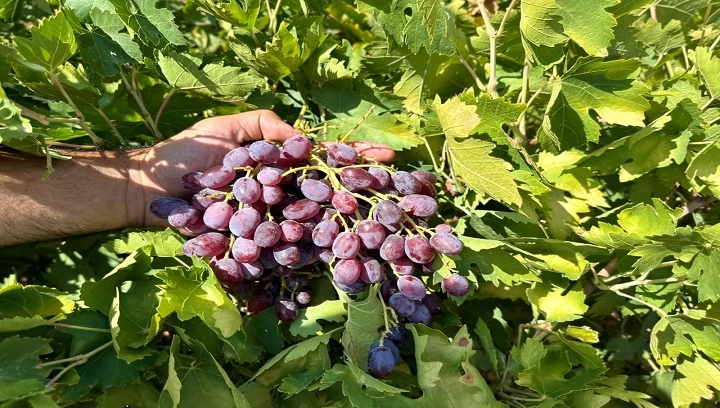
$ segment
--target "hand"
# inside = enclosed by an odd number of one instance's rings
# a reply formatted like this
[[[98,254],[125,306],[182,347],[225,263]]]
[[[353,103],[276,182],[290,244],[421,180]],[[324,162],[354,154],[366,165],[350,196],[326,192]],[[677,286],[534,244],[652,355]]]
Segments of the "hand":
[[[267,110],[259,110],[239,114],[216,117],[203,120],[186,130],[169,139],[158,144],[147,150],[146,154],[137,157],[138,164],[130,176],[135,180],[133,184],[141,187],[141,192],[143,208],[137,208],[139,225],[165,225],[164,221],[150,214],[147,210],[150,202],[160,196],[190,197],[188,192],[181,187],[180,178],[188,172],[202,171],[222,163],[225,153],[246,142],[263,139],[272,141],[281,142],[300,132],[281,120],[274,112]],[[355,142],[350,144],[361,154],[383,162],[392,161],[395,152],[387,146],[365,142]]]

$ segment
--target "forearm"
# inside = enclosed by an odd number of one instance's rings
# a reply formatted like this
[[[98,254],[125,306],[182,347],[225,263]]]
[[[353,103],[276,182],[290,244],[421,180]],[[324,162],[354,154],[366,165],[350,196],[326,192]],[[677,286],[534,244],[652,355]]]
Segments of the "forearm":
[[[48,180],[44,180],[45,162],[43,158],[0,150],[0,246],[57,238],[68,236],[144,225],[145,202],[139,163],[144,151],[123,152],[103,151],[81,152],[63,152],[73,157],[73,160],[54,160],[55,171]]]

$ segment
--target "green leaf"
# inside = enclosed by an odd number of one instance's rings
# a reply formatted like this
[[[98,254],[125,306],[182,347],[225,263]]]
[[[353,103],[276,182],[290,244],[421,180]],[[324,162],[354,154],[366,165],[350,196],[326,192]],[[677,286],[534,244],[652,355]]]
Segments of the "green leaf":
[[[533,287],[527,290],[528,299],[532,305],[535,316],[537,316],[541,313],[545,315],[546,320],[554,322],[565,322],[579,319],[588,310],[588,306],[584,304],[585,296],[581,288],[576,285],[572,287],[569,291],[561,287],[554,286],[548,283],[535,283]]]
[[[143,252],[135,252],[128,257],[108,274],[100,280],[96,282],[89,281],[84,283],[81,289],[81,298],[88,307],[95,309],[107,315],[109,315],[116,291],[125,281],[141,281],[147,279],[151,272],[150,266],[151,258]]]
[[[325,372],[320,382],[326,386],[337,383],[341,383],[343,394],[348,397],[353,406],[359,408],[366,407],[379,406],[373,399],[384,401],[384,397],[388,395],[396,395],[406,390],[404,390],[390,386],[379,380],[372,377],[351,362],[347,365],[343,365],[337,364],[331,369]]]
[[[247,0],[239,2],[235,0],[193,0],[198,6],[217,18],[227,21],[236,27],[251,29],[254,27],[259,12],[262,4],[261,0]]]
[[[407,10],[411,17],[407,18],[405,13],[380,11],[377,18],[388,35],[396,43],[407,47],[414,53],[418,53],[422,48],[429,54],[451,55],[457,51],[455,40],[460,36],[455,25],[455,19],[450,10],[441,3],[437,3],[437,7],[433,10],[434,5],[430,1],[422,2],[415,0],[399,0],[395,9],[400,10]]]
[[[163,8],[156,8],[156,0],[109,0],[114,7],[117,14],[127,27],[130,30],[136,34],[142,43],[148,46],[163,46],[168,44],[179,45],[184,45],[186,42],[184,37],[178,28],[174,21],[174,16],[170,10]]]
[[[714,57],[708,49],[704,47],[698,47],[695,51],[695,61],[698,72],[703,83],[706,87],[711,97],[716,98],[720,93],[720,59]]]
[[[569,336],[573,337],[588,343],[595,343],[599,342],[599,336],[598,332],[594,330],[587,326],[577,327],[579,326],[569,326],[565,329],[565,333]]]
[[[38,317],[42,318],[64,314],[72,312],[75,306],[75,302],[70,300],[67,294],[48,287],[31,285],[25,286],[17,283],[13,283],[0,288],[0,318],[0,322],[17,317],[29,318]]]
[[[692,159],[686,170],[686,174],[695,188],[700,191],[706,188],[716,197],[720,197],[720,163],[718,163],[717,157],[720,157],[720,142],[717,141],[708,145],[695,155]]]
[[[618,0],[554,0],[558,8],[552,12],[562,17],[560,21],[567,36],[581,47],[590,55],[603,57],[608,55],[607,49],[613,37],[612,27],[617,23],[612,15],[605,10],[610,7],[620,2]]]
[[[182,237],[175,231],[169,228],[161,232],[147,231],[149,232],[131,232],[125,238],[114,240],[112,244],[113,251],[120,254],[132,253],[146,247],[149,249],[149,253],[153,256],[164,257],[172,257],[183,254],[182,248],[184,241]]]
[[[545,67],[557,64],[564,58],[563,48],[568,40],[559,21],[560,17],[549,12],[559,7],[554,0],[527,0],[520,3],[520,31],[522,35],[522,43],[529,60],[536,62]]]
[[[6,143],[12,139],[22,139],[31,135],[32,127],[29,121],[22,116],[20,108],[15,105],[13,101],[8,98],[4,90],[0,86],[0,142]]]
[[[720,334],[720,321],[702,316],[673,315],[664,317],[657,322],[653,328],[650,339],[650,348],[654,356],[660,364],[667,366],[673,365],[683,357],[689,358],[695,355],[700,351],[715,361],[720,361],[720,347],[716,340]]]
[[[150,354],[150,350],[139,349],[150,343],[159,331],[160,319],[157,310],[160,300],[160,290],[156,285],[159,281],[147,280],[148,281],[133,282],[129,288],[124,287],[122,292],[118,289],[115,296],[110,313],[111,331],[114,346],[119,357],[129,362],[133,362]]]
[[[341,323],[345,321],[344,316],[346,314],[344,302],[340,300],[333,300],[331,301],[325,301],[318,305],[302,309],[299,314],[297,319],[291,323],[289,329],[291,334],[295,336],[307,337],[318,334],[323,328],[317,321],[322,320],[333,322],[339,322]]]
[[[476,139],[467,139],[460,141],[453,138],[448,138],[448,148],[450,161],[456,176],[471,188],[485,195],[504,203],[518,206],[523,203],[511,172],[512,167],[504,160],[494,157],[490,154],[496,146],[492,143]]]
[[[79,49],[90,70],[100,75],[109,77],[117,75],[120,71],[120,66],[129,63],[137,63],[142,61],[142,54],[138,44],[134,42],[129,34],[120,32],[126,28],[123,22],[113,10],[106,10],[93,7],[90,11],[90,17],[94,26],[88,32],[80,34],[78,38]]]
[[[123,386],[108,388],[97,400],[97,408],[124,408],[128,406],[135,408],[157,408],[160,394],[156,388],[147,383],[142,382],[140,383],[130,383]]]
[[[525,109],[525,105],[508,102],[505,98],[493,98],[487,93],[482,93],[478,98],[474,98],[476,106],[476,112],[480,119],[480,123],[476,127],[472,133],[476,133],[480,134],[487,133],[496,143],[507,140],[507,136],[502,126],[516,121]]]
[[[31,69],[51,72],[68,59],[76,52],[77,48],[76,40],[71,26],[63,12],[58,13],[41,21],[39,25],[31,29],[31,38],[15,37],[14,40],[18,54],[24,59],[23,64]]]
[[[447,138],[465,138],[469,137],[475,128],[480,123],[481,119],[475,112],[476,108],[463,102],[460,97],[456,96],[442,103],[438,95],[436,97],[433,106],[437,113],[438,119]]]
[[[482,344],[484,350],[491,364],[492,369],[498,374],[502,372],[502,366],[498,357],[498,352],[494,344],[492,336],[489,328],[482,318],[479,318],[475,328],[475,332],[478,336]]]
[[[349,300],[347,303],[347,319],[342,338],[345,353],[350,360],[363,369],[366,369],[368,355],[371,344],[379,338],[379,333],[378,329],[384,325],[383,311],[383,306],[378,296],[378,285],[372,285],[365,299],[361,300]]]
[[[714,399],[716,391],[720,391],[720,368],[715,364],[696,354],[695,358],[682,361],[678,366],[676,374],[672,386],[672,402],[675,407],[684,407],[693,404],[699,403],[703,400],[709,400]]]
[[[39,356],[53,352],[49,340],[35,337],[29,338],[14,336],[0,341],[0,402],[14,399],[35,393],[42,392],[45,388],[45,383],[47,379],[42,370],[36,367],[41,361]]]

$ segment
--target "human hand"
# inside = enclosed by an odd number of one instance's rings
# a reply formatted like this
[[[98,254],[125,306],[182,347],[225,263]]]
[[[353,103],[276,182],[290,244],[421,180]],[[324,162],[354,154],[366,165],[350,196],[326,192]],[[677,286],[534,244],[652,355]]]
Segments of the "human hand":
[[[180,178],[186,173],[205,170],[222,163],[223,158],[226,153],[246,142],[263,139],[272,141],[281,142],[300,132],[281,120],[274,112],[267,110],[258,110],[232,115],[215,117],[203,120],[175,136],[148,149],[145,154],[136,156],[136,162],[131,173],[133,184],[141,190],[135,194],[143,208],[135,207],[137,225],[165,225],[165,221],[151,215],[147,209],[153,199],[163,196],[189,197],[188,192],[181,187]],[[383,162],[392,161],[395,152],[387,146],[365,142],[354,142],[350,143],[360,154]]]

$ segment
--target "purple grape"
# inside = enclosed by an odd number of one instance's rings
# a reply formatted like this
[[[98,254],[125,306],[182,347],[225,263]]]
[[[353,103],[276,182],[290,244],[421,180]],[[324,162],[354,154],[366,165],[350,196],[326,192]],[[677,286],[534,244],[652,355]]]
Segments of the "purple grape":
[[[206,188],[217,189],[225,186],[229,184],[234,180],[236,173],[232,167],[224,166],[216,166],[206,170],[198,180],[201,185]]]
[[[319,213],[320,207],[317,202],[307,199],[301,199],[285,207],[282,212],[286,219],[289,219],[299,221],[303,221],[312,218]]]
[[[229,239],[225,236],[219,233],[214,232],[210,232],[198,236],[186,242],[183,247],[184,254],[188,256],[195,255],[201,257],[212,257],[222,255],[228,250],[229,244]]]
[[[333,195],[332,189],[328,183],[323,180],[315,180],[309,179],[302,182],[301,191],[305,197],[311,200],[318,202],[326,202],[330,200]]]
[[[272,143],[262,140],[260,141],[256,141],[251,144],[248,149],[249,154],[251,158],[257,162],[265,165],[269,165],[275,163],[280,157],[280,150],[277,146]]]
[[[328,146],[327,151],[328,157],[338,164],[343,166],[350,165],[354,164],[357,158],[357,152],[351,146],[344,144],[339,143],[335,143]]]
[[[311,296],[310,292],[306,291],[299,291],[295,296],[295,303],[300,307],[306,307],[310,304],[311,300]]]
[[[280,265],[275,268],[274,269],[274,274],[279,277],[287,277],[291,276],[294,272],[294,270],[289,267],[282,265]]]
[[[264,248],[268,248],[273,246],[280,240],[281,234],[281,230],[279,225],[272,221],[265,221],[259,225],[255,231],[254,236],[254,241],[259,247]]]
[[[250,293],[247,302],[247,312],[250,314],[258,314],[273,305],[273,294],[269,291],[265,289],[257,289]]]
[[[385,229],[381,223],[373,220],[363,220],[357,225],[356,232],[360,238],[365,249],[372,250],[380,248],[386,237]]]
[[[335,221],[329,220],[325,220],[317,224],[312,233],[312,240],[315,245],[319,247],[331,247],[338,236],[339,230],[339,226]]]
[[[425,296],[426,292],[426,288],[423,282],[419,279],[411,275],[407,275],[399,277],[397,284],[399,291],[406,297],[412,300],[421,300]]]
[[[416,194],[420,192],[422,186],[419,180],[414,177],[409,173],[404,171],[398,171],[391,176],[392,181],[394,186],[400,194],[405,195]]]
[[[189,225],[197,223],[200,218],[201,213],[197,209],[192,206],[188,205],[182,205],[173,209],[170,213],[167,218],[170,225],[174,227],[179,228],[185,227]]]
[[[149,207],[150,212],[156,216],[160,218],[167,219],[170,214],[175,208],[188,205],[187,201],[178,198],[172,197],[161,197],[152,201]]]
[[[386,170],[376,167],[368,168],[368,171],[374,179],[371,188],[378,190],[386,188],[389,184],[391,180],[390,174]]]
[[[250,156],[248,150],[244,147],[239,147],[232,150],[225,155],[223,161],[223,165],[228,167],[237,168],[253,166],[255,164],[253,160]]]
[[[189,224],[185,226],[185,230],[192,234],[201,234],[206,232],[210,230],[210,228],[206,226],[203,222],[201,218],[198,218],[198,219],[195,223]]]
[[[333,281],[336,287],[346,293],[351,294],[355,294],[359,293],[365,288],[365,284],[361,281],[358,281],[351,285],[345,285],[338,282],[334,280],[335,281]]]
[[[405,239],[405,252],[407,257],[415,263],[424,264],[431,262],[435,256],[435,252],[428,239],[419,235],[412,236]]]
[[[415,310],[411,315],[407,316],[407,320],[412,323],[418,323],[423,324],[429,326],[432,321],[432,317],[430,312],[428,308],[424,304],[420,302],[416,302],[416,306]]]
[[[199,210],[203,210],[207,209],[210,205],[217,202],[224,202],[227,195],[225,191],[220,190],[216,190],[205,188],[192,196],[192,205]]]
[[[285,220],[280,223],[281,235],[280,240],[287,242],[297,242],[302,238],[303,234],[303,226],[296,221],[292,220]]]
[[[244,279],[246,280],[253,281],[258,279],[264,274],[264,268],[259,262],[255,261],[254,262],[244,263],[240,263],[240,270]]]
[[[444,254],[451,255],[457,255],[461,253],[463,248],[463,244],[458,238],[451,234],[446,232],[438,232],[430,238],[430,245],[437,251]]]
[[[361,247],[361,239],[357,234],[350,232],[342,232],[337,237],[333,243],[332,246],[333,253],[339,258],[344,259],[354,258],[358,253]]]
[[[388,348],[381,346],[371,351],[368,356],[368,361],[367,365],[369,374],[375,378],[383,378],[392,372],[395,366],[396,362],[394,355]]]
[[[309,179],[318,180],[320,179],[319,174],[316,170],[307,170],[300,173],[294,173],[294,183],[295,187],[299,189],[304,181]]]
[[[404,211],[413,216],[425,218],[434,215],[437,211],[438,206],[436,201],[434,198],[418,194],[411,194],[403,197],[398,204]]]
[[[299,262],[302,258],[299,247],[295,243],[281,242],[273,248],[273,254],[277,262],[281,265],[287,266],[291,266]]]
[[[263,269],[268,270],[275,268],[281,265],[275,260],[273,250],[269,248],[264,248],[266,249],[261,249],[260,255],[257,261],[262,265]]]
[[[284,194],[283,190],[279,187],[275,186],[263,186],[261,196],[260,201],[269,205],[274,205],[279,203],[282,199]]]
[[[421,189],[419,193],[420,194],[425,196],[434,197],[437,195],[437,191],[434,185],[426,182],[425,181],[421,181]]]
[[[258,173],[256,177],[257,181],[261,184],[267,186],[275,186],[281,183],[283,176],[284,171],[282,169],[274,167],[263,167]]]
[[[411,333],[405,328],[401,326],[394,326],[387,331],[385,336],[385,340],[389,340],[393,342],[398,348],[402,349],[408,346],[410,342],[411,338]]]
[[[373,176],[364,169],[360,168],[344,168],[340,175],[342,185],[351,191],[355,191],[364,190],[368,188],[372,185],[374,180]]]
[[[435,227],[435,231],[438,233],[442,232],[445,233],[452,233],[453,231],[453,227],[448,224],[440,224]],[[431,239],[431,245],[432,243],[432,237]]]
[[[402,219],[403,215],[403,211],[397,204],[389,200],[385,200],[380,202],[376,205],[375,210],[373,214],[373,218],[377,221],[386,226],[400,223]]]
[[[282,150],[285,155],[297,161],[305,160],[308,156],[312,148],[312,144],[310,140],[304,135],[299,134],[293,136],[283,142]]]
[[[249,238],[253,236],[256,229],[261,224],[261,216],[259,212],[252,208],[243,208],[234,213],[229,222],[229,228],[232,234],[244,238]]]
[[[405,239],[403,237],[396,235],[388,235],[385,239],[383,243],[380,248],[380,257],[387,261],[393,261],[399,259],[403,257],[405,253],[404,247],[404,243]]]
[[[412,275],[415,270],[415,265],[409,258],[402,257],[390,262],[389,263],[393,271],[398,275]]]
[[[284,323],[290,323],[296,319],[298,315],[298,306],[292,301],[286,298],[282,298],[277,300],[275,304],[275,315]]]
[[[386,280],[380,286],[380,292],[382,296],[385,301],[389,301],[389,299],[393,294],[398,293],[398,290],[394,281]]]
[[[184,189],[190,191],[194,193],[198,192],[203,189],[203,187],[199,180],[203,173],[199,172],[193,172],[185,174],[181,178],[181,184]]]
[[[307,220],[299,223],[303,226],[303,236],[300,241],[307,242],[312,242],[312,234],[317,224],[318,223],[313,220]]]
[[[414,313],[415,309],[415,302],[412,300],[399,293],[391,295],[388,302],[390,307],[399,315],[404,317],[409,316]]]
[[[247,177],[242,177],[235,182],[233,186],[233,192],[235,199],[244,204],[251,204],[260,199],[262,193],[261,189],[261,185],[257,183],[254,179]]]
[[[419,170],[410,173],[411,175],[419,181],[428,183],[432,185],[436,184],[437,180],[437,178],[431,173],[427,171]]]
[[[331,202],[334,208],[341,213],[346,214],[353,214],[358,208],[358,202],[356,198],[350,193],[345,191],[336,191],[333,196]]]
[[[238,262],[243,263],[248,263],[256,261],[260,255],[261,249],[252,239],[248,239],[241,237],[236,237],[235,241],[232,248],[232,255]]]
[[[437,316],[443,313],[444,308],[444,304],[441,298],[434,294],[427,294],[421,301],[428,309],[432,317],[433,316]]]
[[[361,261],[361,269],[360,278],[363,282],[372,284],[382,281],[384,273],[381,264],[376,260],[372,258],[366,258]]]
[[[359,261],[355,259],[342,259],[336,263],[333,270],[333,274],[335,281],[343,285],[352,285],[359,279],[361,272],[361,265]]]
[[[449,277],[443,279],[441,286],[442,286],[443,291],[449,295],[459,297],[465,296],[469,291],[469,281],[463,276],[456,273],[452,273]]]
[[[400,353],[398,347],[391,341],[387,339],[384,339],[383,344],[382,346],[381,346],[379,341],[377,341],[373,342],[370,348],[370,352],[380,347],[385,347],[386,348],[390,350],[392,352],[395,359],[396,363],[399,363],[400,359]]]
[[[226,230],[233,215],[233,208],[228,204],[224,202],[218,202],[210,205],[206,210],[203,216],[203,222],[210,228],[218,230]]]
[[[243,275],[241,272],[239,263],[230,257],[217,260],[213,260],[210,264],[218,280],[222,285],[230,287],[240,283],[243,281]]]
[[[293,292],[297,292],[299,290],[303,288],[309,283],[309,279],[304,275],[291,275],[286,281],[286,285],[289,290]]]
[[[325,248],[315,246],[315,256],[322,262],[327,264],[331,262],[334,258],[334,254],[330,248]]]

